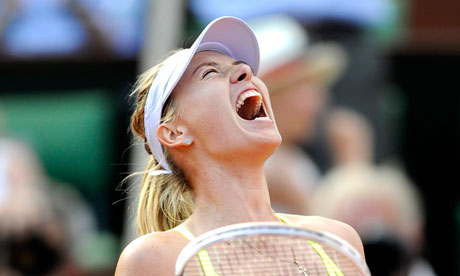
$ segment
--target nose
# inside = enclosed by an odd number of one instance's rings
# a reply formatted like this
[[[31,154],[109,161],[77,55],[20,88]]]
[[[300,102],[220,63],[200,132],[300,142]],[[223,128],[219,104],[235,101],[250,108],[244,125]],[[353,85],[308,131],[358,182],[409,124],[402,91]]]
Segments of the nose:
[[[242,82],[240,81],[250,80],[253,76],[252,70],[251,70],[250,66],[244,63],[240,63],[236,65],[235,64],[235,68],[231,76],[231,82],[233,83]]]

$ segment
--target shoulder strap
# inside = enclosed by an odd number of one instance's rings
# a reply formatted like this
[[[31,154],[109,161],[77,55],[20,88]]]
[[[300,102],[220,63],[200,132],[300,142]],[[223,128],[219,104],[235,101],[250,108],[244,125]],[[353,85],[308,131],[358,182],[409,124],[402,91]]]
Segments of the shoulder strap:
[[[174,229],[177,231],[183,236],[190,241],[194,240],[196,237],[190,232],[188,228],[185,227],[183,223],[181,224]]]
[[[284,224],[293,225],[294,223],[288,219],[283,215],[279,213],[276,213],[276,215],[280,220],[280,221],[284,223]]]
[[[308,242],[319,256],[321,259],[327,271],[329,276],[343,276],[342,272],[334,262],[327,254],[320,244],[317,243],[313,241],[308,241]],[[283,215],[276,213],[276,214],[280,220],[282,222],[289,225],[293,225],[294,223],[288,219]]]
[[[219,276],[215,271],[209,255],[207,251],[208,250],[200,250],[198,253],[198,257],[200,261],[203,271],[205,276]],[[184,224],[181,224],[174,229],[177,231],[187,239],[190,241],[194,240],[196,238]]]
[[[321,245],[313,241],[308,241],[309,243],[315,251],[320,257],[327,271],[329,276],[345,276],[335,263],[327,254]]]

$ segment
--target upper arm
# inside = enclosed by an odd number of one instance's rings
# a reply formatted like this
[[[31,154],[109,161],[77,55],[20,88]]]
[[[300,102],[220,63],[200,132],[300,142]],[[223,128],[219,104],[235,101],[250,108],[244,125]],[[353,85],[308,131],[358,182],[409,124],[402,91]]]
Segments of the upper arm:
[[[300,224],[304,227],[316,231],[325,231],[333,234],[344,240],[357,250],[360,255],[365,259],[363,244],[359,235],[354,228],[347,224],[343,222],[336,220],[322,217],[314,216],[308,216],[288,215],[291,220]]]
[[[173,274],[173,265],[171,265],[171,260],[169,260],[168,255],[162,252],[161,245],[153,241],[144,238],[140,238],[130,243],[123,251],[118,261],[115,273],[115,276],[138,276],[171,275]]]
[[[354,228],[353,228],[349,225],[345,223],[338,221],[334,220],[336,230],[334,234],[340,237],[346,241],[352,246],[359,252],[363,259],[365,259],[363,244],[359,235]]]
[[[323,224],[328,224],[324,226],[325,231],[327,231],[341,238],[347,242],[355,249],[359,252],[363,259],[365,259],[363,244],[359,235],[354,228],[347,224],[343,222],[336,220],[323,218]]]

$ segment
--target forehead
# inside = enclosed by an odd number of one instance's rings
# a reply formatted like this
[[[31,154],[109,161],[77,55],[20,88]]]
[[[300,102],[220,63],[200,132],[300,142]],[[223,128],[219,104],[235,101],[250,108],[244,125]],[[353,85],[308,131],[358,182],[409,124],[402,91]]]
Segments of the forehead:
[[[207,64],[218,64],[219,66],[223,66],[227,64],[230,65],[236,60],[231,57],[215,51],[202,51],[197,53],[196,53],[192,59],[183,75],[180,79],[175,88],[173,94],[174,95],[180,94],[178,91],[184,90],[184,87],[188,86],[192,82],[196,82],[197,80],[196,73],[194,74],[195,71],[201,71],[200,67],[205,69]]]

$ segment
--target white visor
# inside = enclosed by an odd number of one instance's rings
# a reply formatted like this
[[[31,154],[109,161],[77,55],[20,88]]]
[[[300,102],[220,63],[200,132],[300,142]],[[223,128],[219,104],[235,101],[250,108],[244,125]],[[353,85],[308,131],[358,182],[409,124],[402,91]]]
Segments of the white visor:
[[[257,74],[260,60],[258,42],[251,28],[243,21],[235,17],[220,17],[208,24],[190,48],[181,50],[169,57],[164,63],[153,82],[148,93],[144,111],[144,123],[147,142],[155,158],[164,170],[157,170],[150,173],[152,175],[167,174],[171,173],[170,167],[165,159],[163,148],[158,139],[157,132],[160,122],[164,104],[172,92],[188,66],[195,53],[202,51],[209,50],[216,51],[231,57],[239,61],[243,61],[250,66],[254,74]]]

